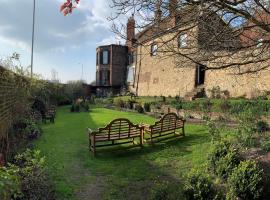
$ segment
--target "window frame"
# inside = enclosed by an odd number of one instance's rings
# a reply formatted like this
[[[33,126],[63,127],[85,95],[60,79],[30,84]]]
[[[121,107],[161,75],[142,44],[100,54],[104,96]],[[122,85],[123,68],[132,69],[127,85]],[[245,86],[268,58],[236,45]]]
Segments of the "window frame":
[[[109,55],[109,50],[103,50],[101,56],[102,54],[101,58],[103,58],[101,60],[103,65],[107,65],[110,64],[109,56],[110,54]],[[105,57],[105,53],[107,53],[107,59],[106,60],[104,59]],[[105,60],[107,62],[104,62]]]
[[[135,68],[135,64],[132,64],[128,66],[127,75],[127,84],[129,85],[133,85],[135,81],[135,74],[136,76]],[[132,80],[129,79],[131,74],[132,78]],[[131,73],[132,71],[132,75]]]
[[[186,33],[182,33],[184,34],[179,35],[178,40],[178,48],[184,48],[188,46],[188,34]]]
[[[158,48],[158,47],[157,43],[153,43],[152,45],[151,43],[151,50],[150,48],[151,52],[150,55],[153,56],[157,56]],[[154,47],[156,46],[156,48],[154,51]]]

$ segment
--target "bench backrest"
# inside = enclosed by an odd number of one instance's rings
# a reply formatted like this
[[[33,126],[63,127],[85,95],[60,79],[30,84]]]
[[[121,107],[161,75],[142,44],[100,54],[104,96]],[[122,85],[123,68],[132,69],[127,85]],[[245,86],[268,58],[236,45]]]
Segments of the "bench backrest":
[[[118,118],[120,119],[116,119],[109,123],[106,127],[102,128],[99,128],[98,132],[95,132],[95,134],[102,135],[107,135],[109,139],[112,135],[112,137],[116,135],[123,135],[125,134],[134,136],[136,135],[140,135],[143,129],[144,128],[134,124],[127,119],[123,118]]]
[[[183,127],[184,125],[184,120],[180,118],[174,113],[169,113],[165,115],[160,119],[160,120],[153,125],[150,126],[152,133],[157,133],[170,131],[178,129]]]

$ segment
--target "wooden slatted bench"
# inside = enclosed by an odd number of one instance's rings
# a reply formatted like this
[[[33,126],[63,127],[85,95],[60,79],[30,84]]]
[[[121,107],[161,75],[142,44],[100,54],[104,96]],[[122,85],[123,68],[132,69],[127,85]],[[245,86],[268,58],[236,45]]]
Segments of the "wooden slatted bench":
[[[119,118],[114,120],[107,125],[107,126],[103,128],[99,128],[97,131],[93,131],[89,128],[87,129],[89,136],[89,148],[94,154],[95,156],[96,152],[96,149],[100,147],[110,146],[115,145],[123,144],[132,142],[134,145],[134,139],[139,137],[140,141],[140,146],[144,145],[143,144],[143,130],[144,128],[139,126],[132,123],[127,119],[123,118]]]
[[[43,120],[46,124],[47,119],[48,120],[52,123],[54,123],[56,114],[56,108],[55,106],[51,106],[50,108],[49,106],[49,110],[48,108],[44,116],[43,115]]]
[[[174,113],[169,113],[165,115],[162,118],[153,125],[145,125],[144,128],[145,133],[151,135],[149,136],[151,137],[146,140],[150,140],[151,143],[153,143],[153,139],[161,137],[172,134],[174,136],[180,135],[185,136],[185,130],[184,128],[185,122],[186,121],[180,118]],[[179,130],[181,130],[181,132],[176,132]]]

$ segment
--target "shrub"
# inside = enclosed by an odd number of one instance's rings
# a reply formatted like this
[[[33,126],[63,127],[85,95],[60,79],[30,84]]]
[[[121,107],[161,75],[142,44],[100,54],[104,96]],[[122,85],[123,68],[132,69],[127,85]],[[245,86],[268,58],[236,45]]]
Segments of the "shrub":
[[[79,104],[75,104],[74,108],[74,112],[80,112],[80,105]]]
[[[70,108],[70,112],[75,112],[75,105],[73,103]]]
[[[15,199],[17,199],[17,197],[21,197],[20,182],[20,178],[18,174],[19,170],[19,168],[14,165],[9,165],[8,167],[4,167],[0,168],[0,199],[7,200],[12,199],[12,197]]]
[[[212,148],[209,154],[208,155],[208,164],[211,170],[216,174],[217,174],[218,163],[220,159],[226,156],[231,151],[231,145],[226,141],[222,141],[217,143],[212,147]]]
[[[211,98],[220,99],[221,97],[221,90],[219,86],[215,86],[217,87],[213,87],[210,91],[209,89],[210,95]]]
[[[19,173],[21,180],[21,190],[24,196],[20,199],[26,199],[24,200],[33,199],[54,199],[54,191],[52,190],[52,186],[50,180],[49,180],[44,168],[45,161],[45,157],[41,156],[41,152],[37,150],[31,150],[27,149],[26,151],[21,154],[16,155],[15,157],[14,164],[19,167]]]
[[[136,104],[135,106],[135,110],[139,113],[144,113],[144,109],[143,108],[140,104]]]
[[[166,102],[166,97],[161,95],[160,98],[161,96],[162,102],[166,103],[164,102]]]
[[[126,103],[126,108],[131,109],[133,109],[134,102],[135,103],[137,102],[134,100],[129,99]]]
[[[228,100],[222,100],[220,103],[219,107],[220,107],[221,112],[226,113],[230,111],[231,106]]]
[[[89,108],[90,110],[88,103],[85,103],[84,108],[86,112],[89,112]]]
[[[270,141],[266,140],[262,142],[261,145],[262,149],[266,151],[270,151]]]
[[[213,105],[211,101],[208,99],[204,100],[203,100],[200,105],[201,110],[206,113],[209,113],[210,112]]]
[[[144,103],[144,111],[146,112],[150,112],[150,105],[152,104],[148,103]]]
[[[184,194],[187,200],[203,200],[216,199],[218,195],[211,180],[211,178],[206,172],[202,172],[197,170],[192,170],[188,175],[187,179],[187,183],[184,189]]]
[[[154,185],[154,187],[151,192],[151,196],[150,199],[153,200],[168,200],[170,199],[169,196],[170,195],[169,190],[170,190],[169,183],[167,182],[159,182]]]
[[[115,104],[116,107],[120,108],[124,108],[125,106],[125,102],[121,99],[116,99]]]
[[[260,120],[255,123],[254,131],[261,133],[265,132],[269,130],[269,126],[268,123],[262,120]]]
[[[231,175],[229,176],[228,181],[229,190],[228,199],[234,199],[238,198],[248,200],[255,200],[260,198],[262,194],[263,188],[263,171],[260,169],[255,161],[244,161],[240,163],[238,167],[234,169]]]
[[[27,120],[27,125],[25,129],[23,131],[25,137],[26,135],[27,139],[36,139],[40,134],[41,133],[40,128],[38,125],[31,120]]]
[[[221,123],[216,122],[209,119],[207,119],[207,121],[208,131],[211,137],[211,141],[213,142],[216,141],[220,141],[221,137]]]
[[[240,157],[237,151],[230,151],[225,156],[220,158],[216,163],[216,175],[223,179],[227,179],[232,172],[234,168],[238,166],[240,162]]]

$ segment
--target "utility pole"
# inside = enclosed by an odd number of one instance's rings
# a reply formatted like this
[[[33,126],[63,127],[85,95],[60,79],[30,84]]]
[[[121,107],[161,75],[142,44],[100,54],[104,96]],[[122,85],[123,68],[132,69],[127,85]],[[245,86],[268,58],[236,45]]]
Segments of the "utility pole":
[[[35,29],[35,16],[36,2],[37,1],[33,0],[33,17],[32,32],[32,41],[31,56],[31,79],[33,76],[33,57],[34,45]]]

